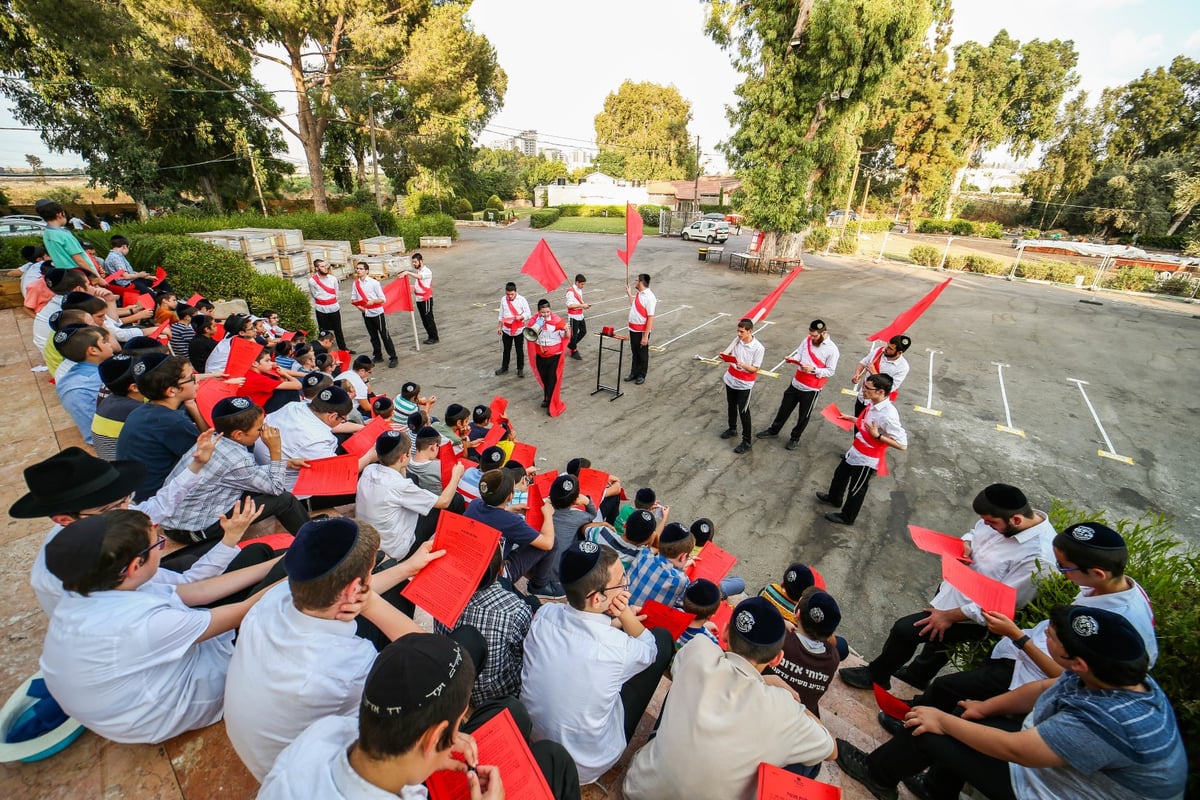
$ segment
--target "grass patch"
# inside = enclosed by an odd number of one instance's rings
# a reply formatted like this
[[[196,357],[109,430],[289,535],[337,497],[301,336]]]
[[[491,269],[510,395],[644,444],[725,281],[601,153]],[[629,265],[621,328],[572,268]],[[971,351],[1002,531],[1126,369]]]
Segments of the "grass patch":
[[[625,219],[620,217],[561,217],[546,230],[576,232],[624,234],[625,230]],[[644,236],[658,235],[658,227],[645,225],[643,230]]]

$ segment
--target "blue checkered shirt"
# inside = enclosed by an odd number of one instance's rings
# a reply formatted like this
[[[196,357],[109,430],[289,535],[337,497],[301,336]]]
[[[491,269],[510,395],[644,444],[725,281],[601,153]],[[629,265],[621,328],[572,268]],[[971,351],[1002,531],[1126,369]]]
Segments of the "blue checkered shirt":
[[[651,599],[673,608],[680,602],[689,583],[687,576],[672,565],[668,559],[655,553],[649,548],[643,548],[637,555],[629,574],[630,604],[641,605]]]

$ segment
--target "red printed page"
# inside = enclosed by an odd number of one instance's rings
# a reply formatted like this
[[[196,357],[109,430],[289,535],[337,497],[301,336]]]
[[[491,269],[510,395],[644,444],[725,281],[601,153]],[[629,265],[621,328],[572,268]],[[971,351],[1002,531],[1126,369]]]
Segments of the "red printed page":
[[[434,550],[446,550],[446,555],[428,564],[404,588],[402,595],[425,610],[448,627],[454,627],[479,583],[498,546],[501,535],[499,531],[480,522],[443,510],[432,541]]]

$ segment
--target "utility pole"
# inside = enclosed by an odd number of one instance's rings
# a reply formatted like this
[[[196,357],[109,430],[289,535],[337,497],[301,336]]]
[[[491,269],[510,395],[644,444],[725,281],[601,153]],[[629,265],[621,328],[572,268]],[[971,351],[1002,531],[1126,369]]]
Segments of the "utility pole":
[[[376,143],[375,121],[373,109],[373,102],[374,94],[369,96],[369,116],[370,134],[373,168],[373,176],[376,205],[382,207],[382,198],[379,171],[378,157]]]
[[[694,193],[695,211],[698,215],[700,212],[700,199],[698,191],[698,185],[701,168],[701,160],[700,137],[698,134],[696,140],[696,175],[694,183]]]
[[[238,131],[238,137],[240,142],[244,147],[249,160],[254,183],[261,210],[264,217],[269,216],[261,188],[261,184],[257,167],[257,161],[254,152],[249,143],[248,139],[243,131]]]
[[[853,199],[857,178],[859,171],[862,152],[858,150],[856,157],[851,184],[841,222],[841,231],[840,235],[844,235],[845,229],[852,209]]]
[[[866,186],[858,215],[857,226],[857,236],[861,238],[863,221],[866,211],[866,206],[873,175],[873,171],[867,171],[867,177]]]

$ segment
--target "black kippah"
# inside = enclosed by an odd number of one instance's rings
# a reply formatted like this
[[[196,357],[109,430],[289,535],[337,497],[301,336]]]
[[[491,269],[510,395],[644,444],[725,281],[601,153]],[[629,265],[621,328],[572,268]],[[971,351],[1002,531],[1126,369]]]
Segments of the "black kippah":
[[[480,458],[480,468],[485,471],[501,467],[505,463],[506,455],[503,449],[499,447],[494,446],[488,448],[481,453]]]
[[[333,517],[328,519],[310,521],[301,526],[283,558],[284,567],[289,580],[303,583],[323,577],[333,571],[350,553],[357,541],[359,533],[358,525],[354,521],[344,517]]]
[[[599,563],[600,555],[600,546],[590,541],[572,543],[570,548],[564,551],[560,559],[559,570],[563,584],[574,584],[586,577]]]
[[[647,487],[645,488],[639,488],[635,494],[635,500],[638,504],[647,505],[653,505],[656,501],[656,494],[653,489]]]
[[[685,591],[685,599],[701,607],[709,606],[720,601],[721,597],[719,587],[713,582],[707,579],[701,578],[691,583]]]
[[[214,420],[240,413],[250,408],[254,404],[248,398],[240,397],[226,397],[219,401],[213,408],[211,412],[211,418]]]
[[[1144,640],[1130,622],[1121,615],[1105,609],[1071,605],[1067,612],[1067,619],[1071,630],[1069,638],[1073,655],[1082,657],[1086,660],[1092,658],[1109,661],[1132,662],[1142,657],[1146,652]]]
[[[808,597],[802,610],[802,614],[808,625],[814,632],[826,637],[833,635],[841,621],[841,613],[838,605],[832,596],[827,593],[818,591]]]
[[[383,413],[393,408],[394,404],[390,398],[386,396],[377,396],[372,403],[372,409],[377,413]]]
[[[382,457],[387,455],[399,448],[401,444],[401,432],[393,430],[388,430],[379,435],[375,443],[375,449],[378,456]]]
[[[426,425],[418,430],[415,437],[419,439],[434,438],[440,438],[440,435],[436,429],[431,426]]]
[[[677,522],[673,522],[666,525],[660,535],[660,543],[670,543],[682,541],[690,535],[690,531],[681,524]]]
[[[436,701],[443,693],[448,683],[463,669],[471,664],[470,658],[458,644],[447,636],[425,633],[410,633],[385,647],[376,658],[364,684],[360,711],[382,718],[392,718],[409,714]]]
[[[626,520],[624,527],[625,538],[632,543],[640,544],[648,540],[654,532],[657,526],[657,521],[650,511],[642,509],[634,511]]]
[[[89,575],[99,562],[107,529],[107,521],[103,515],[81,518],[59,531],[45,546],[45,560],[48,571],[64,583],[71,583]]]
[[[579,488],[578,480],[575,476],[568,474],[564,474],[556,477],[550,488],[549,495],[552,502],[559,502],[564,500]]]
[[[798,600],[803,591],[815,584],[814,577],[810,568],[805,564],[797,562],[790,565],[785,572],[782,583],[782,587],[787,595],[794,600]]]
[[[1028,500],[1022,491],[1016,487],[1000,483],[987,486],[984,490],[984,497],[997,508],[1008,511],[1018,511],[1028,506]]]
[[[809,328],[810,331],[824,331],[826,328],[826,324],[823,320],[817,319],[811,322]]]
[[[742,601],[734,610],[731,625],[750,644],[761,646],[769,646],[777,644],[784,636],[786,630],[781,614],[775,606],[763,597],[753,597]]]
[[[1107,526],[1096,522],[1083,522],[1067,528],[1059,535],[1070,540],[1076,545],[1099,550],[1120,550],[1126,548],[1126,543],[1119,533]]]

